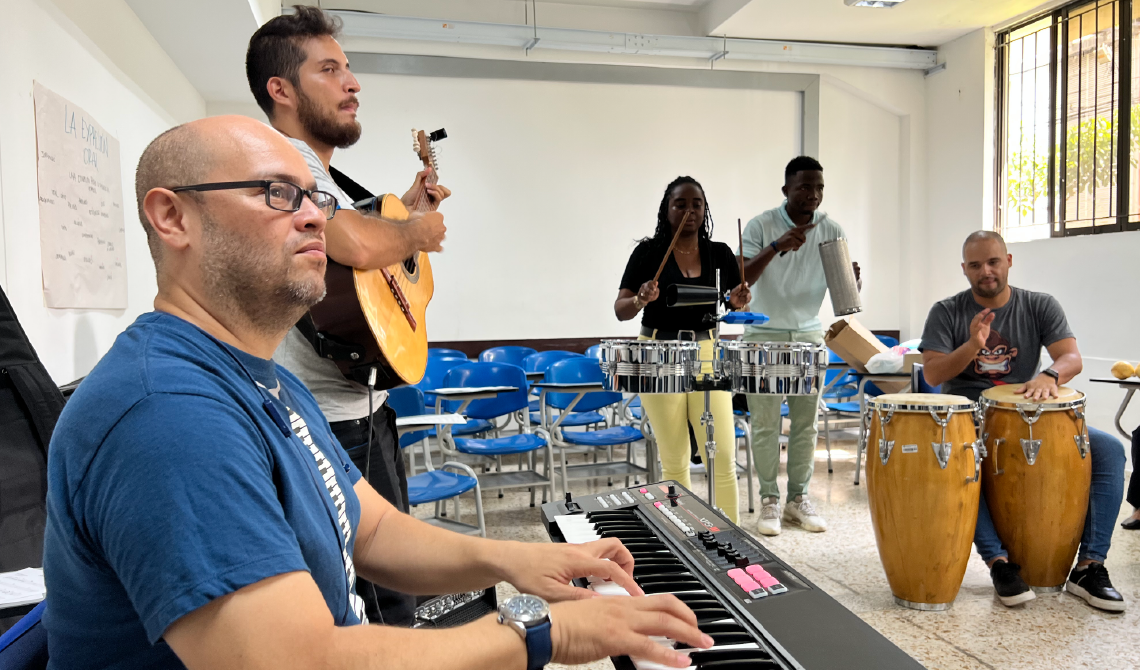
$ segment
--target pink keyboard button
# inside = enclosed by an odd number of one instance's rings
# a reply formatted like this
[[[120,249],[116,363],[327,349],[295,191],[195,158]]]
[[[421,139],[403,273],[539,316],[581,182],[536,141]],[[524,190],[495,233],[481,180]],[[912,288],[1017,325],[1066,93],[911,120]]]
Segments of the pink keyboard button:
[[[747,578],[745,571],[738,568],[734,568],[736,569],[731,569],[726,573],[729,578],[736,581],[742,578]]]
[[[755,564],[745,567],[744,569],[748,574],[755,578],[759,579],[759,577],[768,574],[762,566]]]
[[[761,588],[762,585],[751,579],[747,579],[736,583],[745,591],[750,592],[755,591]]]
[[[768,588],[775,585],[779,584],[778,580],[770,575],[765,577],[758,580],[761,586]]]
[[[654,505],[655,507],[660,508],[664,505],[660,502],[655,502]]]
[[[647,489],[643,487],[639,489],[639,492],[643,494],[647,493]]]

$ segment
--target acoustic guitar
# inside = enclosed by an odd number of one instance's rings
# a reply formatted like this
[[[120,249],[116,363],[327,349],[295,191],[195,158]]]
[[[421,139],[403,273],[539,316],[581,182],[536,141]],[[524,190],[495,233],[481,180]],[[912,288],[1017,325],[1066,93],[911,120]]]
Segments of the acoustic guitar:
[[[326,298],[309,310],[320,338],[342,354],[336,356],[327,354],[347,377],[366,383],[369,368],[376,367],[378,372],[375,388],[385,389],[420,382],[426,369],[428,343],[425,319],[426,308],[434,294],[434,285],[428,253],[417,252],[410,258],[381,270],[365,270],[347,267],[329,260],[326,272]],[[433,143],[448,136],[442,129],[429,134],[413,129],[413,148],[425,168],[431,168],[429,183],[437,183],[438,163]],[[367,211],[371,206],[383,218],[394,221],[405,221],[409,216],[409,211],[397,195],[387,194],[356,206]],[[433,211],[437,206],[423,189],[411,210],[416,212]]]

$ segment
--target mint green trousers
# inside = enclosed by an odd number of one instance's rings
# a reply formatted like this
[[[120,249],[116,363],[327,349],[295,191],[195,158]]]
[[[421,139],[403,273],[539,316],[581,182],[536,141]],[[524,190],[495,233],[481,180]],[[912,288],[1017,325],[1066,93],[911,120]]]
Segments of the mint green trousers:
[[[818,432],[817,424],[818,420],[819,393],[808,396],[787,396],[790,425],[787,465],[788,482],[787,501],[793,501],[797,495],[807,495],[814,468],[814,461]],[[772,394],[747,394],[747,400],[751,421],[754,463],[759,482],[760,497],[779,497],[777,478],[780,462],[779,436],[782,423],[780,407],[785,397]],[[746,334],[743,340],[755,342],[798,342],[823,343],[823,331],[774,331]]]

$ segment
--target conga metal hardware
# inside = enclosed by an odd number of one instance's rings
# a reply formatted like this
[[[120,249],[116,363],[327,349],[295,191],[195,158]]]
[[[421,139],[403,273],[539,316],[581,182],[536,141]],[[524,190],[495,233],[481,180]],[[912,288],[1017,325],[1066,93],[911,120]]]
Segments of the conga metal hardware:
[[[945,419],[939,417],[936,410],[932,408],[929,412],[934,421],[941,426],[942,434],[941,442],[932,442],[932,447],[939,463],[941,469],[946,469],[948,464],[952,448],[952,444],[946,441],[946,428],[954,411],[948,408]]]
[[[1075,436],[1073,436],[1082,459],[1088,455],[1090,448],[1087,421],[1084,414],[1083,408],[1075,407],[1073,409],[1074,418],[1082,423],[1081,433]]]
[[[973,478],[968,477],[965,479],[966,483],[976,483],[980,481],[981,469],[981,462],[985,451],[982,440],[976,440],[973,442],[965,442],[962,450],[969,449],[973,451],[975,467],[974,472],[975,473]]]
[[[1033,440],[1033,426],[1040,417],[1044,409],[1042,405],[1017,405],[1017,412],[1028,426],[1029,434],[1029,439],[1023,438],[1020,441],[1026,461],[1031,466],[1035,464],[1037,457],[1042,445],[1042,440]],[[1031,417],[1026,414],[1025,408],[1035,409],[1035,413]]]
[[[895,444],[895,440],[886,440],[886,427],[890,422],[894,413],[894,408],[888,410],[885,419],[881,409],[875,409],[879,419],[882,436],[878,442],[879,454],[882,464],[886,465]]]

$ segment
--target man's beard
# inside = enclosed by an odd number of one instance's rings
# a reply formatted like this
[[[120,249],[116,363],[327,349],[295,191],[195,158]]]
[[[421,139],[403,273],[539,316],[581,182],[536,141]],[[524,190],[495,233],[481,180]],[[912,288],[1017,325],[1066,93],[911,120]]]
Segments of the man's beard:
[[[203,210],[203,228],[204,254],[202,265],[204,288],[212,300],[263,333],[282,333],[296,323],[307,309],[322,300],[325,294],[324,272],[314,279],[297,279],[289,276],[295,250],[276,251],[267,249],[261,250],[222,226]]]
[[[996,281],[994,287],[990,289],[983,288],[980,283],[972,287],[974,292],[981,297],[989,299],[997,296],[1004,291],[1006,284],[1000,281]]]
[[[326,115],[311,97],[307,96],[298,86],[298,119],[307,132],[315,139],[324,144],[342,149],[350,147],[359,140],[362,130],[360,123],[354,120],[345,124],[337,124],[335,112],[331,115]]]

